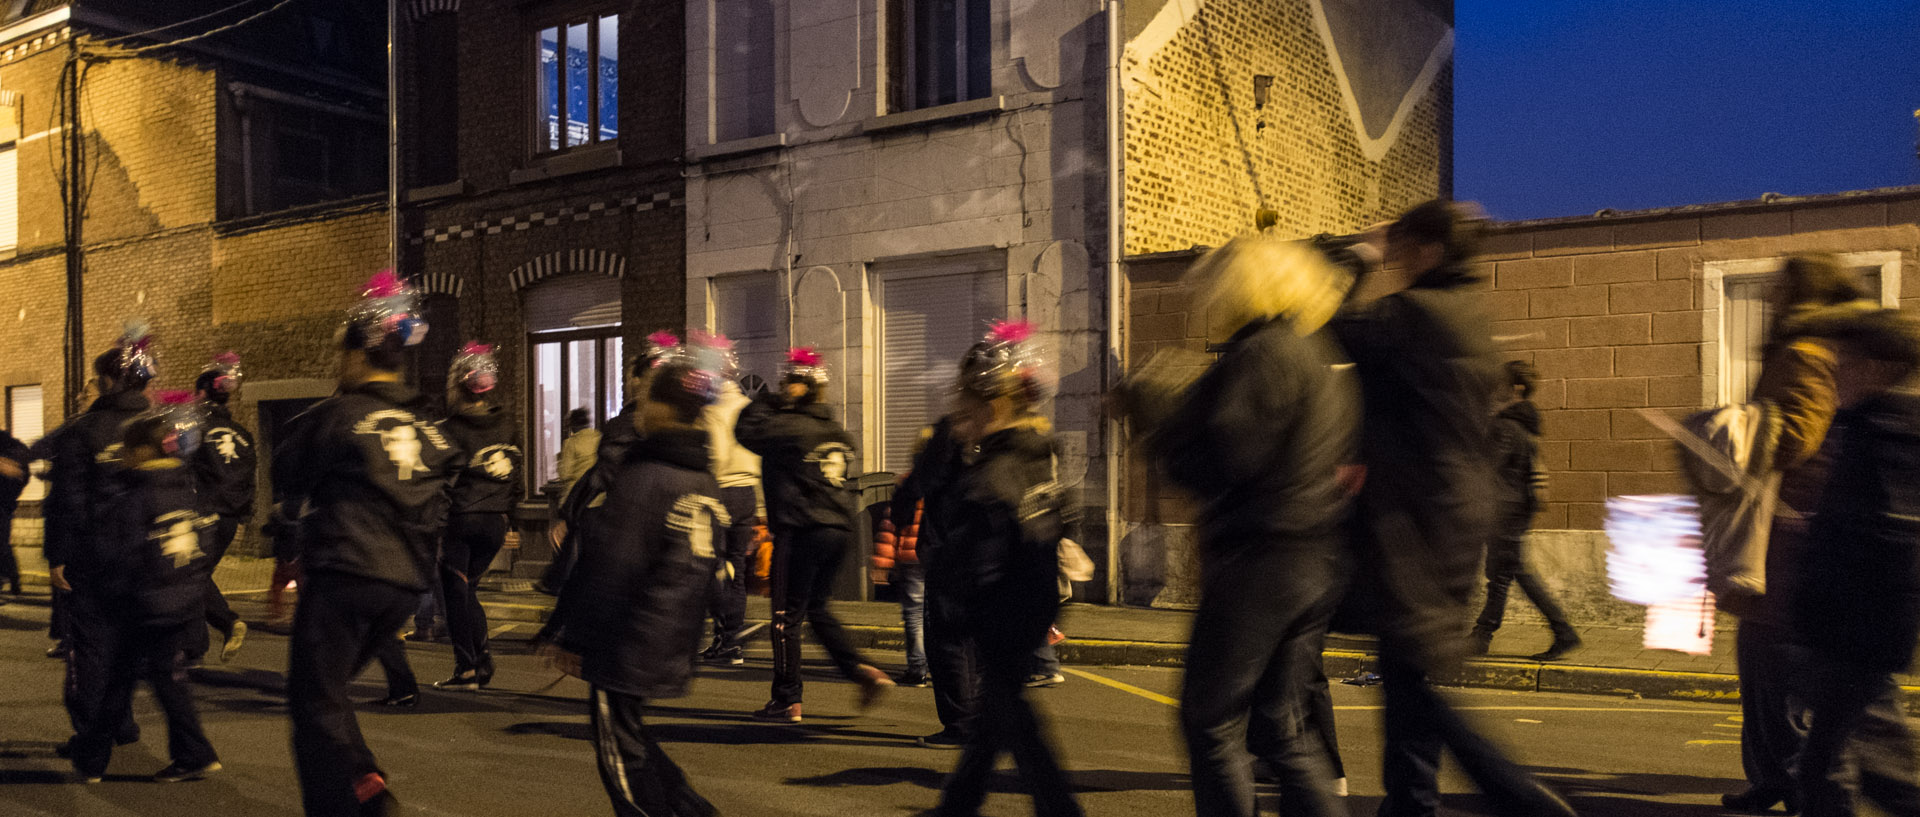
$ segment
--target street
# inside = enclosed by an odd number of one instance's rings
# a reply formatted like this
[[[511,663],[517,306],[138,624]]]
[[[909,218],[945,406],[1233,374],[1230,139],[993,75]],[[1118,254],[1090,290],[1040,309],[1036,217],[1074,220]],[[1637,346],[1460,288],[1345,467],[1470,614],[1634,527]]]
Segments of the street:
[[[90,786],[64,782],[67,764],[52,753],[67,731],[60,699],[61,664],[44,658],[45,597],[0,606],[0,800],[8,815],[274,815],[299,813],[281,688],[286,640],[257,630],[234,662],[193,671],[201,713],[226,770],[207,781],[165,785],[145,779],[166,764],[164,726],[144,691],[136,704],[143,740],[117,751],[106,782]],[[853,689],[818,664],[809,675],[806,723],[791,727],[750,722],[744,714],[765,702],[769,670],[764,641],[743,667],[702,668],[692,695],[654,708],[656,737],[725,815],[915,814],[934,805],[940,780],[958,753],[917,747],[911,738],[936,730],[929,690],[899,689],[864,717],[853,711]],[[409,813],[425,815],[608,814],[589,745],[584,686],[573,678],[543,691],[556,677],[525,651],[532,625],[502,624],[498,675],[489,689],[478,693],[427,692],[421,709],[403,714],[363,708],[360,722]],[[1718,795],[1739,789],[1737,707],[1529,693],[1458,691],[1454,697],[1530,766],[1567,794],[1584,815],[1719,815]],[[1089,815],[1178,815],[1192,808],[1173,718],[1178,669],[1069,666],[1066,685],[1034,691]],[[1354,815],[1370,814],[1379,800],[1377,690],[1334,685]],[[410,657],[423,685],[449,674],[452,659],[445,645],[408,644]],[[987,815],[1019,815],[1031,811],[1010,773],[998,779]],[[1473,815],[1477,800],[1463,780],[1448,778],[1449,812]],[[370,667],[356,690],[357,698],[376,699],[382,691],[378,667]],[[873,656],[897,669],[898,653]]]

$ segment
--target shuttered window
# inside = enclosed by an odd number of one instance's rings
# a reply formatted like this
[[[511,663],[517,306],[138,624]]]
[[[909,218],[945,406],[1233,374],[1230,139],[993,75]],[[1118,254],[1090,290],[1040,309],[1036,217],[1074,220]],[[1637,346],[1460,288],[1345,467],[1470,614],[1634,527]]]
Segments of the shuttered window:
[[[776,272],[756,272],[713,279],[714,330],[732,340],[739,361],[743,388],[750,393],[775,379],[788,346],[787,309]]]
[[[9,433],[21,442],[31,445],[44,435],[44,393],[41,385],[10,386],[6,390],[6,418]],[[26,487],[19,499],[23,501],[36,501],[45,497],[46,483],[36,476]]]
[[[1758,274],[1728,277],[1725,282],[1725,303],[1722,317],[1726,350],[1727,367],[1722,376],[1722,402],[1745,402],[1750,398],[1761,373],[1764,348],[1769,329],[1775,316],[1767,297],[1778,274]],[[1876,298],[1882,291],[1882,267],[1878,265],[1855,265],[1850,268],[1864,290]]]
[[[879,299],[881,306],[881,451],[878,460],[884,469],[900,475],[909,470],[920,431],[946,412],[961,355],[986,332],[992,321],[1004,316],[1005,280],[1002,272],[969,273],[928,276],[882,278]]]

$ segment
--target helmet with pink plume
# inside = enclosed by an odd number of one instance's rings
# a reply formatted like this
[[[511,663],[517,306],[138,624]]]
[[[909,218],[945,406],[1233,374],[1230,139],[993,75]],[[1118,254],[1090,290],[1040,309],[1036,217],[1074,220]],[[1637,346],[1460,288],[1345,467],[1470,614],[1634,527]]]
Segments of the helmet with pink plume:
[[[390,268],[374,275],[363,288],[361,300],[350,309],[340,335],[341,347],[346,350],[395,351],[420,343],[427,336],[428,326],[421,313],[421,303],[418,291],[403,280]]]
[[[463,391],[471,395],[483,395],[491,391],[498,385],[499,365],[494,354],[495,346],[475,341],[464,345],[453,358],[448,377]]]
[[[996,322],[984,338],[968,350],[962,361],[958,385],[960,390],[986,398],[1012,397],[1029,406],[1044,400],[1052,387],[1054,378],[1033,324],[1022,320]]]

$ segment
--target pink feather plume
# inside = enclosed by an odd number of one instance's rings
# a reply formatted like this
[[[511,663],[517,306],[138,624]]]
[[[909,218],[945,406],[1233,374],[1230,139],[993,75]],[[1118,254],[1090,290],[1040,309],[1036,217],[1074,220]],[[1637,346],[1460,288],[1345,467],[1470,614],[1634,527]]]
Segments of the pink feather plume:
[[[484,343],[477,341],[470,341],[462,348],[460,353],[464,355],[484,355],[491,354],[495,348],[493,345]]]
[[[155,397],[160,404],[174,406],[191,404],[195,399],[195,392],[182,390],[164,390],[156,392]]]
[[[997,321],[989,334],[990,339],[1003,343],[1020,343],[1030,340],[1034,335],[1036,331],[1034,324],[1025,320]]]
[[[816,367],[820,365],[823,357],[811,347],[797,347],[790,350],[787,362],[792,366],[801,367]]]
[[[237,366],[241,363],[241,358],[236,352],[230,351],[226,351],[215,356],[214,361],[217,364],[228,367]]]
[[[689,333],[690,340],[696,344],[703,345],[716,350],[725,351],[733,351],[735,344],[731,339],[722,334],[706,332],[702,330],[694,330]]]
[[[680,345],[681,341],[679,337],[672,332],[663,330],[651,334],[647,337],[647,341],[654,346],[658,348],[667,348]]]
[[[383,269],[372,277],[365,286],[364,293],[365,297],[375,297],[379,298],[390,297],[401,294],[404,290],[405,284],[392,269]]]

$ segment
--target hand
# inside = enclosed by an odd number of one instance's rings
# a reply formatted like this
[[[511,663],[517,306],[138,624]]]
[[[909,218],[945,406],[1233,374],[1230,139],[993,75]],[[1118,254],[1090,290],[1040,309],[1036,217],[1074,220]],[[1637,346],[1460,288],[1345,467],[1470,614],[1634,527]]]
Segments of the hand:
[[[548,534],[549,543],[556,552],[561,551],[568,529],[567,523],[563,520],[557,520],[550,526]]]
[[[581,660],[579,656],[551,642],[545,642],[536,647],[536,655],[541,658],[544,666],[578,678],[581,674]]]
[[[50,579],[53,586],[58,589],[63,591],[72,592],[73,588],[67,580],[65,576],[65,565],[59,565],[51,567],[50,574]]]
[[[26,471],[20,463],[8,458],[0,458],[0,476],[13,480],[23,480],[26,476]]]

